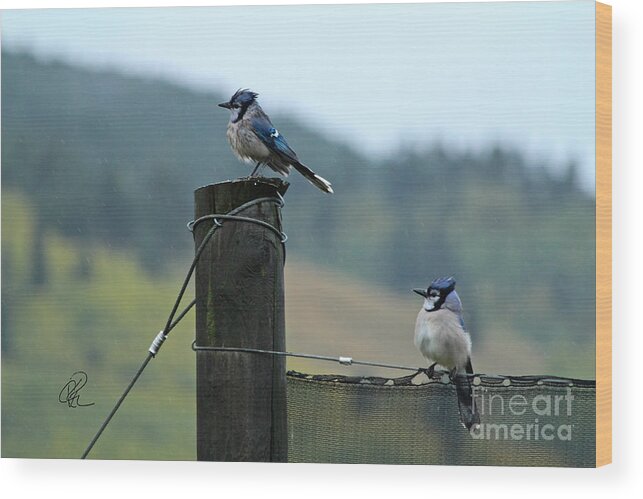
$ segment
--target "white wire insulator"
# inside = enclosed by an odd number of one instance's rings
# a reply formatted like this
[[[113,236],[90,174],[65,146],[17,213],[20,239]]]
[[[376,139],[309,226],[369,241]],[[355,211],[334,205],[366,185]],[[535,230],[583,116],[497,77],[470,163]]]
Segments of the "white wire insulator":
[[[167,335],[164,334],[164,331],[160,331],[156,337],[154,339],[151,345],[148,350],[154,357],[158,352],[163,343],[167,338]]]

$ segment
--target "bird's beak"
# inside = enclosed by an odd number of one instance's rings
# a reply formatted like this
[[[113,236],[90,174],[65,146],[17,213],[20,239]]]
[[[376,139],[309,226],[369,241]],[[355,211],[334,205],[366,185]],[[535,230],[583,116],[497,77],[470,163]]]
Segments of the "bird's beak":
[[[223,108],[230,109],[231,107],[229,102],[226,102],[218,104],[218,106]]]
[[[417,288],[416,288],[412,291],[425,298],[426,298],[427,294],[425,289]]]

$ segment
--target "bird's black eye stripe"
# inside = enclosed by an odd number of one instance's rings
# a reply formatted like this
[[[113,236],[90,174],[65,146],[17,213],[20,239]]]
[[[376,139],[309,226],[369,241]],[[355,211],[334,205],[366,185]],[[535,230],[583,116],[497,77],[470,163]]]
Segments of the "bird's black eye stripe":
[[[238,103],[233,104],[232,107],[236,109],[239,109],[239,111],[236,118],[233,122],[237,122],[244,118],[246,112],[253,101],[248,101],[240,104]]]

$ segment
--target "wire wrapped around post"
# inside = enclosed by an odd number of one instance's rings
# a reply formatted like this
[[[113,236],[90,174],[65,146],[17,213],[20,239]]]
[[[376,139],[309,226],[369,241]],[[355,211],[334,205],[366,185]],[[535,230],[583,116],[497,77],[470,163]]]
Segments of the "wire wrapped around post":
[[[195,191],[195,222],[192,227],[197,248],[212,225],[226,221],[214,214],[228,214],[239,219],[252,219],[253,223],[222,223],[215,236],[206,246],[196,268],[196,344],[214,347],[227,346],[276,350],[285,350],[284,283],[285,236],[281,225],[281,207],[288,184],[278,179],[249,178],[206,186]],[[197,459],[209,461],[259,461],[287,462],[286,366],[284,358],[272,356],[250,356],[239,353],[198,351],[197,359]]]

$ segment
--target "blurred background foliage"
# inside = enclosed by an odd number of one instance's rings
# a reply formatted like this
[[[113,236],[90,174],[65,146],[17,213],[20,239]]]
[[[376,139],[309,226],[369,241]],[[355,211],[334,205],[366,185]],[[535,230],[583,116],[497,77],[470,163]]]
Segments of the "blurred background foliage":
[[[215,106],[229,95],[196,92],[162,80],[136,78],[110,71],[95,71],[35,58],[26,52],[2,52],[2,451],[4,456],[78,457],[135,370],[156,332],[162,327],[193,253],[192,239],[184,224],[192,218],[194,189],[202,185],[246,175],[251,169],[235,160],[224,137],[228,114]],[[474,343],[474,366],[478,372],[506,374],[542,374],[594,378],[594,224],[595,198],[578,187],[577,167],[572,160],[559,176],[550,165],[528,163],[521,151],[490,143],[486,150],[451,150],[437,142],[385,157],[367,157],[314,131],[308,124],[283,115],[271,117],[304,162],[333,183],[336,195],[323,195],[295,174],[285,200],[284,227],[289,236],[286,291],[288,348],[296,350],[423,366],[424,362],[412,345],[414,320],[421,303],[409,290],[442,275],[455,275]],[[177,459],[194,459],[194,359],[190,347],[193,319],[189,316],[150,367],[97,447],[93,457]],[[88,372],[89,382],[82,395],[97,405],[73,410],[57,402],[58,391],[78,368]],[[347,373],[346,368],[297,360],[288,366],[302,371]],[[400,375],[353,368],[349,373]]]

